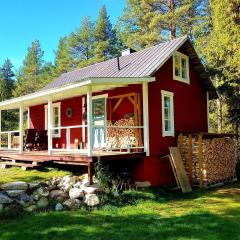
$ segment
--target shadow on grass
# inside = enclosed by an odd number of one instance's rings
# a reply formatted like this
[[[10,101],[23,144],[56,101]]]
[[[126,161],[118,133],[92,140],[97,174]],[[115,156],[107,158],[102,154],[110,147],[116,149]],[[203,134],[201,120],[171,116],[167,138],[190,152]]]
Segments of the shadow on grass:
[[[34,240],[38,239],[45,240],[65,240],[69,239],[74,240],[84,239],[93,240],[117,240],[121,239],[128,240],[138,240],[149,239],[153,240],[162,239],[172,240],[177,239],[188,239],[217,240],[228,239],[235,240],[239,239],[239,219],[240,213],[239,208],[225,213],[226,217],[221,216],[205,212],[200,212],[182,216],[164,217],[159,214],[130,213],[126,214],[122,214],[102,211],[89,213],[80,211],[76,212],[67,212],[42,214],[24,216],[21,221],[15,220],[7,224],[1,224],[0,237],[1,240],[17,240],[15,239]]]

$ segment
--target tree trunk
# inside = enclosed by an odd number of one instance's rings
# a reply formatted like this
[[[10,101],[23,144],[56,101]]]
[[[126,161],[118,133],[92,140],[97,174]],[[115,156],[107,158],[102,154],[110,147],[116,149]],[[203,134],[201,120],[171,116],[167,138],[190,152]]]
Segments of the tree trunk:
[[[170,31],[170,39],[175,39],[176,37],[176,26],[174,22],[173,17],[170,21],[169,25]],[[176,0],[169,0],[169,13],[173,14],[171,15],[173,16],[175,12],[175,3],[174,1]]]
[[[218,133],[221,133],[222,131],[222,121],[223,123],[222,116],[222,104],[220,99],[215,100],[217,101],[217,116],[218,120],[217,118],[218,129]]]

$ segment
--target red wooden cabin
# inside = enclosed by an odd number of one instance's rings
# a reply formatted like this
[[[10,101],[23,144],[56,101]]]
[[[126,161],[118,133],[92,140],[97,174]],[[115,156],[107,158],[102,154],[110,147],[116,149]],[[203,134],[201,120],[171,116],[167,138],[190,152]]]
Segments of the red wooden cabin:
[[[12,155],[17,159],[26,159],[35,156],[61,163],[87,163],[90,169],[90,163],[98,159],[112,161],[117,159],[122,162],[126,158],[128,163],[135,159],[133,168],[135,180],[148,180],[154,185],[167,184],[173,182],[173,176],[169,162],[160,157],[168,154],[168,147],[176,145],[176,133],[185,131],[198,132],[208,132],[208,100],[216,97],[216,92],[195,51],[188,37],[184,36],[137,52],[125,51],[121,57],[116,58],[67,73],[63,74],[47,86],[41,91],[9,100],[0,103],[0,111],[19,108],[19,131],[1,131],[1,156]],[[23,113],[28,108],[28,129],[48,130],[48,136],[47,151],[31,152],[26,153],[24,149],[24,122]],[[13,135],[19,135],[19,144],[14,147],[12,143]],[[4,146],[4,135],[8,138],[7,142]]]

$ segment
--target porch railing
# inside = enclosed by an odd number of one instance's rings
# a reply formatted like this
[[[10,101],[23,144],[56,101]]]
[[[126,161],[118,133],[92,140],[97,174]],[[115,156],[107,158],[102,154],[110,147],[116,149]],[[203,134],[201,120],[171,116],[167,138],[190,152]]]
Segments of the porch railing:
[[[20,131],[3,131],[1,132],[0,133],[0,149],[3,150],[19,150],[20,140],[19,142],[19,137]]]

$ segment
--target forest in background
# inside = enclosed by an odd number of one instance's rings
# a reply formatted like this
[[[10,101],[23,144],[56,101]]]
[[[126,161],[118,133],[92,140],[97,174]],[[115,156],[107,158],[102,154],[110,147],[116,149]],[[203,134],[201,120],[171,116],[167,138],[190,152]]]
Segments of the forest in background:
[[[29,47],[21,66],[17,71],[13,71],[14,67],[9,59],[5,60],[0,67],[0,101],[27,94],[37,91],[62,74],[72,70],[107,60],[120,55],[122,50],[128,48],[139,50],[155,45],[161,42],[187,34],[193,42],[196,50],[199,55],[217,90],[220,99],[210,101],[210,120],[211,132],[224,132],[239,133],[240,125],[240,53],[239,49],[240,43],[240,0],[126,0],[126,5],[122,14],[114,26],[111,22],[105,6],[100,7],[98,18],[94,21],[89,17],[83,18],[78,28],[68,35],[61,38],[56,49],[54,62],[44,62],[44,53],[38,40],[34,40]],[[15,111],[3,111],[2,128],[10,130],[16,127],[11,124],[18,117]]]

